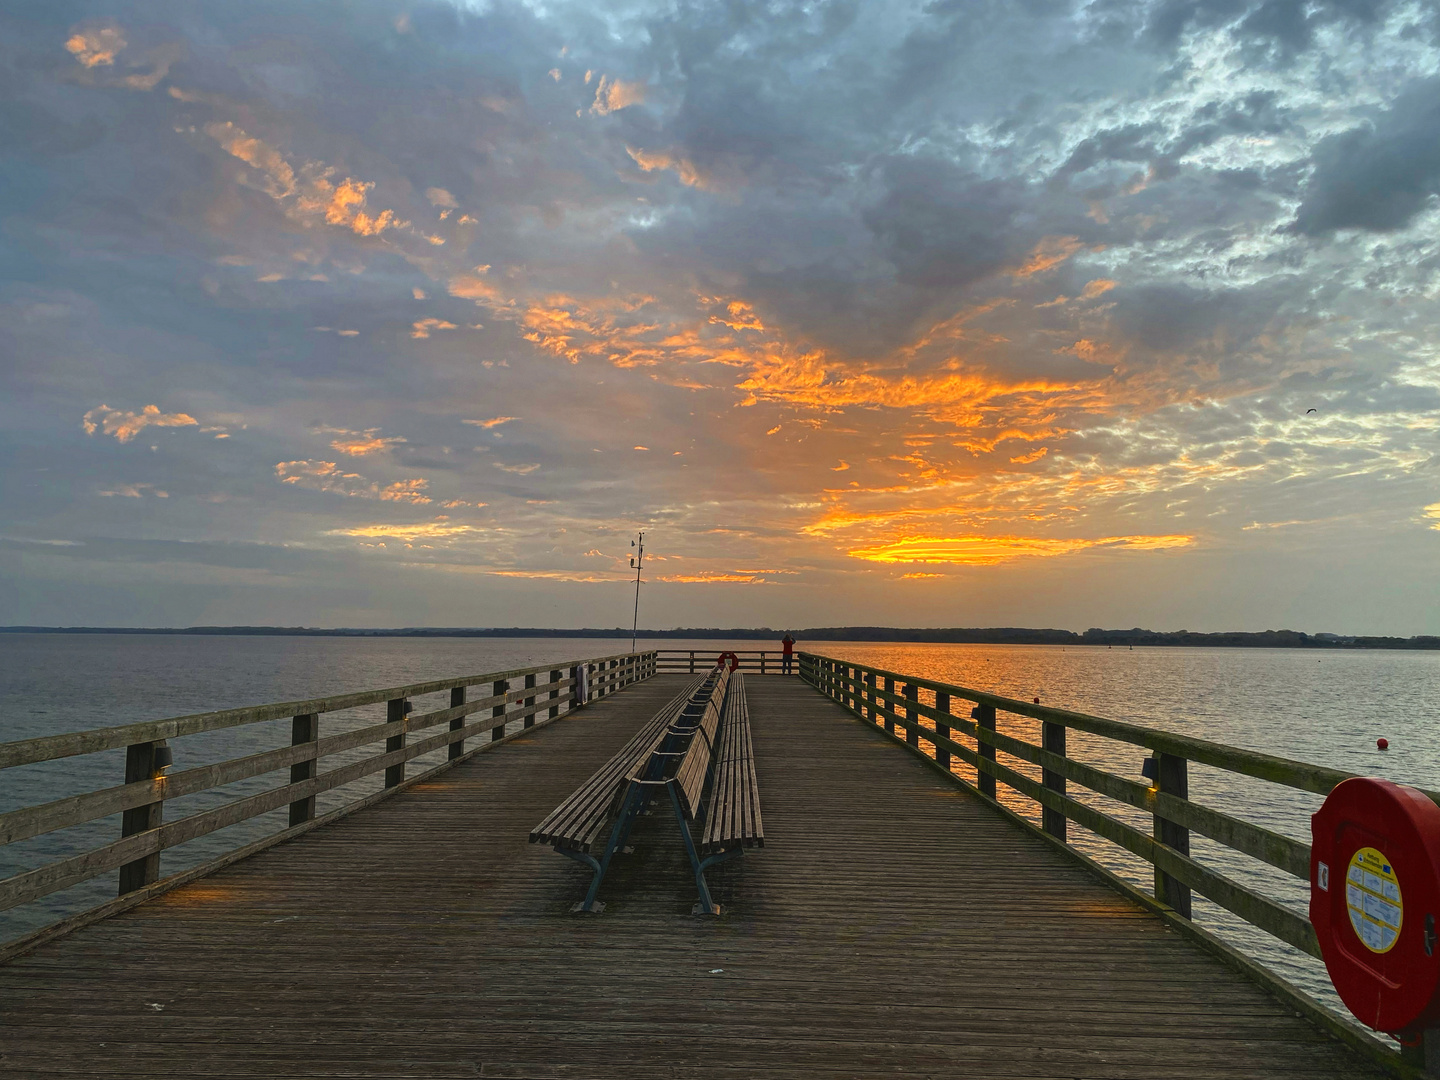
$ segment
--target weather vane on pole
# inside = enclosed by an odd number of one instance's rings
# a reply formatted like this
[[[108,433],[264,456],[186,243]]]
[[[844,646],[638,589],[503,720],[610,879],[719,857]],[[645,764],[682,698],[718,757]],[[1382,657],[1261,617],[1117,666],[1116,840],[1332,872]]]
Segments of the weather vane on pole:
[[[636,586],[634,620],[632,624],[632,644],[631,651],[634,652],[638,627],[638,606],[643,565],[644,547],[643,541],[645,532],[641,531],[638,537],[638,541],[632,541],[632,548],[637,548],[636,554],[631,557],[630,564],[636,571]]]

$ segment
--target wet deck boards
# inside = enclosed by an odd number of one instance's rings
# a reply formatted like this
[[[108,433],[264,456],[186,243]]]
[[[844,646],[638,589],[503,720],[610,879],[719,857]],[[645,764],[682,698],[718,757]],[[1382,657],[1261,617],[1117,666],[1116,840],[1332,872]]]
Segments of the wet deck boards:
[[[661,676],[463,764],[425,785],[48,945],[0,969],[0,1075],[22,1077],[832,1077],[1353,1078],[1380,1074],[1040,842],[1023,834],[797,679],[752,676],[747,684],[768,847],[710,872],[712,887],[729,912],[718,920],[690,915],[694,889],[670,818],[646,818],[601,891],[610,907],[599,917],[569,915],[589,876],[580,866],[526,840],[528,830],[620,745],[679,686],[681,676]]]

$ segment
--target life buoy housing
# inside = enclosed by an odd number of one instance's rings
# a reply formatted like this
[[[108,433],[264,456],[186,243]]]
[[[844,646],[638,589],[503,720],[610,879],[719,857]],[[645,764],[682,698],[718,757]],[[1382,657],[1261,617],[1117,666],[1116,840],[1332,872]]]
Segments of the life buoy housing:
[[[724,666],[727,659],[729,660],[729,669],[732,673],[738,669],[739,665],[739,659],[736,653],[732,651],[726,651],[719,654],[716,664],[717,668]]]

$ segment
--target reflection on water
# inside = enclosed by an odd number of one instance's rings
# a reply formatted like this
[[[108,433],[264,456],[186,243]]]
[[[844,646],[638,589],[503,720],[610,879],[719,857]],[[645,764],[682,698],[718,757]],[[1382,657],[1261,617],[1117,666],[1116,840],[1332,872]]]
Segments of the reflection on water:
[[[1129,649],[800,642],[802,649],[941,681],[1173,731],[1440,790],[1440,653],[1145,648]],[[0,741],[255,704],[557,662],[626,651],[628,639],[465,639],[4,635],[0,637]],[[1191,764],[1191,798],[1307,842],[1316,796]],[[0,811],[119,783],[124,773],[122,750],[0,772]],[[1196,918],[1316,995],[1334,1003],[1322,965],[1196,897]],[[176,770],[289,744],[288,719],[175,740]],[[119,815],[0,849],[0,877],[96,846],[119,836]],[[1198,836],[1191,836],[1194,856],[1302,912],[1307,902],[1306,884]],[[113,897],[113,874],[0,915],[1,939]],[[283,809],[165,852],[162,873],[172,873],[286,825]],[[1144,749],[1071,731],[1067,749],[1076,758],[1138,780]],[[1071,822],[1071,842],[1143,889],[1153,886],[1152,868]],[[167,820],[276,786],[288,778],[282,771],[167,803]],[[322,717],[322,737],[384,720],[384,705]],[[769,642],[661,641],[640,647],[691,649],[708,658],[725,649],[767,648]],[[1148,832],[1149,817],[1072,785],[1069,793]],[[320,813],[381,786],[378,774],[320,797]],[[1037,743],[1038,722],[1001,714],[1000,730]],[[1003,802],[1038,822],[1036,805],[1000,786]],[[327,768],[371,754],[372,747],[325,759]],[[1038,769],[1001,753],[1000,761],[1038,779]],[[417,712],[449,704],[444,694],[415,702]],[[411,776],[444,756],[442,749],[409,765]],[[1375,750],[1376,737],[1390,739],[1388,754]]]
[[[1440,653],[1387,651],[1321,652],[1302,650],[1054,647],[804,642],[807,651],[1011,697],[1144,725],[1432,789],[1440,788]],[[1311,817],[1321,797],[1193,763],[1189,768],[1190,799],[1309,843]],[[1193,910],[1196,920],[1344,1014],[1322,964],[1196,895]],[[1307,883],[1192,832],[1192,857],[1304,914],[1308,905]],[[1077,759],[1141,782],[1142,748],[1071,730],[1066,752]],[[1071,821],[1069,842],[1133,884],[1153,892],[1153,867]],[[1150,816],[1069,783],[1069,795],[1149,833]],[[1003,733],[1039,744],[1039,721],[1001,712],[997,726]],[[1038,825],[1039,805],[1000,784],[1001,803]],[[1039,768],[1000,752],[999,762],[1039,781]],[[975,770],[958,762],[954,770],[974,783]],[[1391,741],[1388,753],[1375,748],[1380,735]],[[958,701],[953,711],[969,715]]]

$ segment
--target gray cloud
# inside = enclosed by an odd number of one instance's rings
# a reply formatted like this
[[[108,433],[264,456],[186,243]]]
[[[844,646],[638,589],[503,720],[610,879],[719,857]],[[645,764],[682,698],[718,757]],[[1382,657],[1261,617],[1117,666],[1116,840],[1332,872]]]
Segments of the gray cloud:
[[[1319,236],[1350,228],[1387,232],[1403,228],[1440,193],[1440,79],[1429,79],[1412,86],[1372,122],[1324,139],[1314,148],[1314,171],[1292,227],[1303,235]]]

